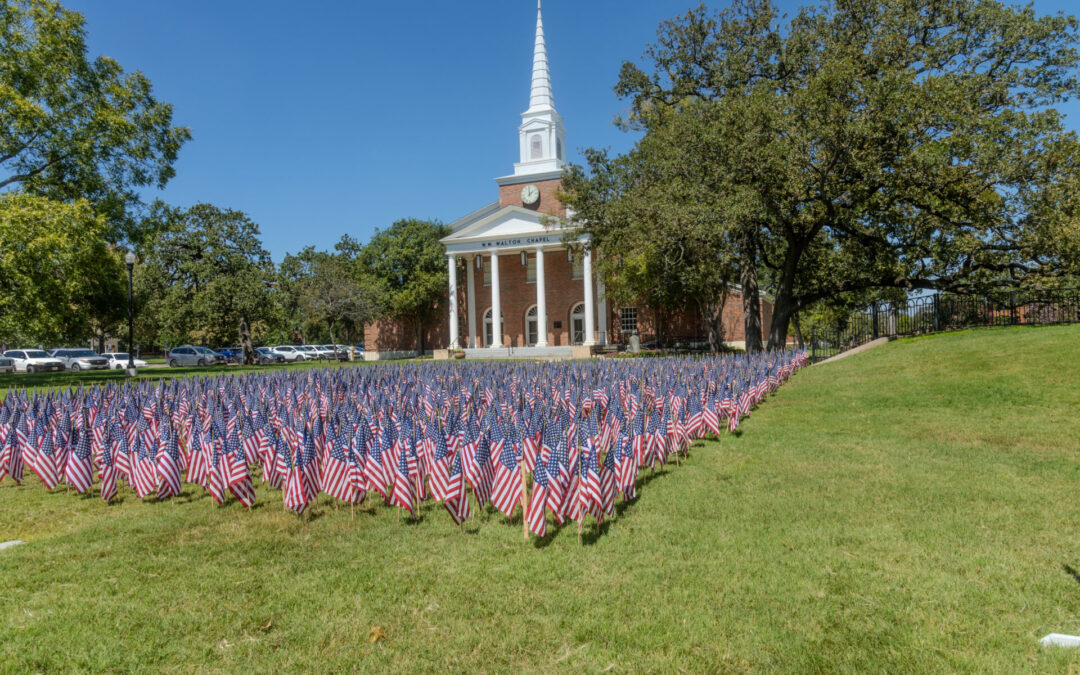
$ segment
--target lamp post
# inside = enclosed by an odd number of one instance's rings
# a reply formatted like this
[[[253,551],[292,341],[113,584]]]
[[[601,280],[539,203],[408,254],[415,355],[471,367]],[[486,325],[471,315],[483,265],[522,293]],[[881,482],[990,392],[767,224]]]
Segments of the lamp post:
[[[125,256],[125,262],[128,272],[128,325],[129,331],[128,353],[129,357],[126,369],[126,373],[128,377],[134,377],[138,374],[133,359],[133,350],[134,346],[133,337],[133,297],[132,286],[133,268],[136,258],[133,252],[129,251]]]

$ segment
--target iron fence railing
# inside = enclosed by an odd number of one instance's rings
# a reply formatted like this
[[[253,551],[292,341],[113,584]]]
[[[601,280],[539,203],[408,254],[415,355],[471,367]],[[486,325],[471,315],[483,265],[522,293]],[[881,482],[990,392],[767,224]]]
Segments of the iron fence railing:
[[[909,299],[903,302],[875,304],[853,313],[834,326],[816,327],[810,331],[808,347],[811,360],[818,361],[882,337],[901,337],[973,327],[1080,323],[1080,293],[1042,293],[1018,291],[1004,291],[985,295],[964,295],[940,293]]]

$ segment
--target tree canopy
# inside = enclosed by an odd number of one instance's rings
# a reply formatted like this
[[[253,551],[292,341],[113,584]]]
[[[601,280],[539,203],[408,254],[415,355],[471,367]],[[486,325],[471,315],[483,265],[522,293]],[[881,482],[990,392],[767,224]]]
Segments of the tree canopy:
[[[0,189],[16,188],[60,201],[88,200],[106,217],[111,228],[103,234],[113,243],[137,235],[136,220],[129,208],[139,200],[136,190],[144,186],[163,187],[174,175],[173,165],[181,146],[191,137],[189,129],[172,125],[173,106],[155,99],[149,79],[138,71],[126,73],[118,63],[106,57],[88,58],[84,18],[52,0],[0,0]]]
[[[152,214],[154,233],[140,249],[141,257],[135,276],[142,330],[172,345],[188,342],[205,342],[212,346],[241,343],[248,349],[250,341],[244,334],[250,330],[257,334],[267,331],[277,315],[270,288],[274,280],[274,266],[260,240],[258,227],[244,213],[200,203],[186,210],[157,204]]]
[[[423,330],[443,304],[448,283],[446,253],[439,240],[449,234],[449,228],[437,222],[409,218],[397,221],[385,230],[377,230],[360,255],[361,264],[368,272],[368,282],[376,295],[378,305],[384,315],[413,320],[418,333],[418,342],[423,350]]]
[[[15,193],[0,196],[0,292],[0,333],[4,342],[28,344],[62,344],[67,341],[78,341],[90,335],[92,321],[102,320],[101,307],[107,300],[122,297],[124,273],[118,254],[107,247],[103,235],[108,227],[87,202],[59,203],[37,196]]]
[[[713,204],[730,236],[716,241],[735,250],[741,278],[759,272],[775,300],[768,347],[783,346],[792,316],[816,303],[890,289],[977,290],[999,284],[1047,284],[1077,270],[1076,192],[1080,146],[1053,106],[1077,91],[1077,20],[1068,16],[1036,16],[1032,8],[1012,8],[992,0],[847,0],[806,7],[784,22],[770,0],[736,0],[729,9],[714,13],[702,6],[661,25],[657,42],[646,51],[649,73],[629,62],[623,66],[615,91],[632,103],[625,127],[645,133],[632,155],[680,125],[688,141],[673,149],[686,166],[702,166],[699,205]],[[591,189],[611,179],[598,154],[589,152],[590,167],[568,183],[567,202],[580,213],[605,217],[614,209],[595,202],[618,202],[639,191],[639,174],[625,173],[632,190]],[[599,220],[583,219],[597,246],[606,249],[611,228]],[[657,214],[642,206],[624,219],[661,225]],[[658,180],[677,186],[686,172],[660,172]],[[669,220],[662,224],[692,231],[694,222]],[[654,249],[643,247],[619,254],[652,256]]]

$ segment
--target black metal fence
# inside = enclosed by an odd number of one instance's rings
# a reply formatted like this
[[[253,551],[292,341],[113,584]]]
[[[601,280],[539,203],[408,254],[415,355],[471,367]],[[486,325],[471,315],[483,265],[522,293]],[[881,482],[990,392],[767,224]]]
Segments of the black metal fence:
[[[879,338],[909,336],[974,327],[1080,323],[1080,293],[1041,293],[1018,291],[1005,291],[998,293],[977,296],[939,293],[910,299],[904,302],[876,304],[850,315],[836,325],[828,327],[815,327],[810,333],[808,347],[812,361],[819,361]]]

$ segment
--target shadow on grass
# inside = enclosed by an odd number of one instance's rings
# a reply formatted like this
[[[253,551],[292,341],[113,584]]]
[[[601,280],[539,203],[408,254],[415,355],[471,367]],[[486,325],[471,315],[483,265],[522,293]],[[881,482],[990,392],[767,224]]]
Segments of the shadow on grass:
[[[584,524],[581,540],[582,545],[594,545],[601,537],[605,535],[613,523],[621,519],[630,509],[636,505],[640,497],[640,491],[654,480],[671,474],[666,465],[658,471],[638,476],[637,486],[637,494],[634,498],[629,500],[617,498],[614,506],[615,518],[606,518],[598,526],[595,519]],[[576,528],[578,522],[568,519],[565,523],[549,526],[544,537],[533,539],[533,548],[545,548],[553,542],[563,530]]]
[[[1067,573],[1075,581],[1080,585],[1080,572],[1079,572],[1069,564],[1063,564],[1062,567],[1063,571]]]

